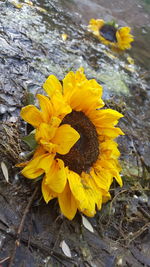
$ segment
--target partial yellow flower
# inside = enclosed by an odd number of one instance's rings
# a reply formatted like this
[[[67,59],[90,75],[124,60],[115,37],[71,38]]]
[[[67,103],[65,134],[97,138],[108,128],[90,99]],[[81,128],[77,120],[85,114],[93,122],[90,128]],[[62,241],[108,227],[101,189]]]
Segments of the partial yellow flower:
[[[78,210],[88,216],[94,216],[97,210],[101,209],[102,204],[110,199],[109,190],[114,177],[120,186],[122,186],[122,180],[119,173],[121,169],[118,162],[118,158],[120,153],[114,140],[117,136],[123,134],[122,130],[116,127],[117,122],[123,115],[116,111],[111,109],[103,109],[104,103],[102,99],[102,87],[94,79],[88,80],[84,74],[84,71],[81,67],[76,73],[70,72],[64,77],[62,85],[54,75],[50,75],[42,87],[49,96],[37,95],[41,109],[39,109],[32,105],[22,108],[21,113],[22,118],[35,127],[35,138],[38,145],[33,157],[22,170],[22,174],[29,179],[34,179],[43,174],[42,187],[42,193],[44,198],[47,203],[54,198],[57,198],[62,213],[69,219],[73,219]]]
[[[93,19],[92,18],[89,22],[88,29],[104,44],[116,49],[123,50],[130,49],[131,47],[131,42],[135,41],[134,40],[133,35],[129,33],[131,31],[130,27],[122,27],[120,28],[115,25],[115,27],[113,24],[107,23],[102,20],[98,19],[97,20]]]

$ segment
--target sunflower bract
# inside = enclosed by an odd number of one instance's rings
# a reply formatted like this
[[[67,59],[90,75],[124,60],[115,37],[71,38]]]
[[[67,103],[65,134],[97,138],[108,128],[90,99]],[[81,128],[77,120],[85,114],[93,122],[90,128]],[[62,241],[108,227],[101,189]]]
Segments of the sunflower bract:
[[[101,209],[102,204],[110,199],[110,195],[109,190],[114,177],[120,186],[122,186],[122,180],[119,173],[121,169],[118,162],[118,158],[120,154],[114,139],[119,135],[124,135],[120,128],[116,127],[117,122],[123,115],[116,111],[111,109],[103,109],[104,103],[102,99],[102,87],[94,79],[88,80],[84,74],[83,68],[80,68],[76,73],[70,72],[64,77],[62,85],[54,75],[50,75],[43,86],[48,96],[38,94],[37,97],[39,102],[40,110],[33,105],[29,105],[21,109],[21,117],[35,128],[35,138],[38,145],[33,157],[22,170],[22,174],[29,179],[34,179],[43,174],[42,185],[42,195],[47,204],[52,198],[57,198],[62,213],[69,219],[73,219],[78,210],[88,216],[94,216],[97,210]]]

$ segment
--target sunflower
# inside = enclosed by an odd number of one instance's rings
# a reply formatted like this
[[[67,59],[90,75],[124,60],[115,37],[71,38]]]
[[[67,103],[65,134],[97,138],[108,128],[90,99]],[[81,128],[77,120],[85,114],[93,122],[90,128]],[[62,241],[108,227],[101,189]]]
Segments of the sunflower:
[[[102,94],[102,87],[97,83],[95,79],[88,80],[84,74],[84,71],[81,67],[76,73],[70,72],[64,77],[62,84],[54,75],[50,75],[43,85],[43,87],[49,97],[39,94],[37,96],[40,106],[40,110],[33,105],[29,105],[21,109],[21,117],[35,128],[35,138],[38,145],[32,159],[28,161],[22,171],[22,174],[29,179],[34,179],[42,175],[42,190],[43,198],[47,203],[54,198],[57,198],[62,213],[69,219],[73,219],[78,210],[88,216],[95,216],[96,210],[101,208],[102,203],[108,201],[110,197],[109,189],[114,177],[120,186],[122,186],[122,181],[119,173],[121,169],[118,162],[118,158],[120,153],[114,140],[117,136],[123,134],[120,128],[115,127],[118,121],[123,115],[116,111],[111,109],[100,109],[105,105],[101,98]]]
[[[88,26],[89,30],[93,32],[93,33],[103,44],[108,45],[113,48],[120,50],[130,49],[131,47],[131,42],[135,41],[134,40],[133,37],[130,33],[131,30],[130,27],[123,27],[119,28],[115,23],[106,23],[102,20],[98,19],[97,20],[93,19],[91,19]]]

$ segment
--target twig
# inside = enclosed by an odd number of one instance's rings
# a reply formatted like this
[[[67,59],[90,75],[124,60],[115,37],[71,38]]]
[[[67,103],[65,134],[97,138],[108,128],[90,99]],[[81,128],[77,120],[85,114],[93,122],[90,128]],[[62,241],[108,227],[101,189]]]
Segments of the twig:
[[[144,226],[137,231],[133,233],[133,237],[131,239],[129,236],[130,234],[127,236],[126,241],[129,237],[128,245],[128,247],[130,243],[136,239],[146,230],[148,230],[146,229],[150,227],[150,223],[146,223]]]
[[[108,221],[106,225],[107,228],[109,224],[111,219],[111,215],[110,217],[111,213],[113,204],[117,197],[121,194],[128,192],[128,189],[122,189],[124,190],[120,191],[115,195],[110,204],[109,213]]]
[[[0,264],[3,263],[9,259],[11,257],[7,257],[5,258],[1,260],[0,259]]]
[[[27,212],[28,213],[33,201],[36,194],[38,190],[38,186],[37,186],[34,191],[24,211],[24,213],[19,226],[17,232],[17,237],[15,242],[15,246],[11,256],[10,259],[10,261],[8,267],[12,267],[16,252],[17,247],[20,245],[21,232],[22,232],[26,216],[27,216]]]
[[[148,212],[140,206],[137,207],[137,208],[144,216],[150,220],[150,214],[148,214]]]

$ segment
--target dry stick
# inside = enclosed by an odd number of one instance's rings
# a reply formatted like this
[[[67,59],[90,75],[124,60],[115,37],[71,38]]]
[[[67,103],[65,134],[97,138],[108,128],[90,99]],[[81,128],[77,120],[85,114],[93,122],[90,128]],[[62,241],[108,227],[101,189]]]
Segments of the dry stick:
[[[23,229],[24,224],[26,216],[27,216],[27,212],[28,213],[32,203],[36,194],[38,190],[38,186],[37,186],[34,191],[26,207],[22,218],[19,226],[17,232],[17,238],[15,242],[15,246],[11,256],[10,261],[8,267],[12,267],[13,262],[15,257],[17,247],[19,246],[21,236],[20,236]]]
[[[1,260],[0,259],[0,264],[3,263],[9,259],[11,257],[7,257],[5,258]]]
[[[150,215],[145,209],[140,206],[136,208],[139,210],[140,210],[140,211],[144,216],[150,220]]]

